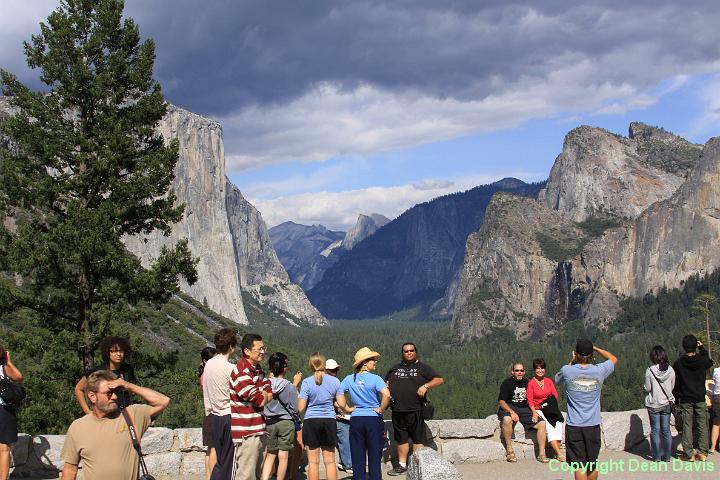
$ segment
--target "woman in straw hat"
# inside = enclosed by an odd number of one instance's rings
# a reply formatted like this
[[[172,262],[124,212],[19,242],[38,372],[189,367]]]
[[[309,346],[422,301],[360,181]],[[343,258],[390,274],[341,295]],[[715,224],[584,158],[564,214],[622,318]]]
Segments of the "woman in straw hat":
[[[381,459],[384,442],[384,428],[383,413],[388,408],[390,401],[390,393],[383,379],[372,372],[377,368],[379,353],[363,346],[355,355],[353,365],[355,373],[347,376],[342,381],[339,392],[343,394],[349,392],[354,406],[351,417],[350,426],[350,438],[351,456],[353,467],[353,480],[365,480],[366,454],[369,476],[369,480],[382,480]]]
[[[338,379],[326,373],[326,358],[316,351],[309,357],[309,366],[314,375],[303,380],[298,398],[298,409],[301,413],[307,408],[302,429],[302,440],[308,451],[308,480],[319,480],[320,454],[321,450],[325,467],[327,480],[337,480],[337,471],[335,461],[335,448],[337,444],[337,433],[335,416],[334,401],[337,401],[341,408],[346,408],[345,396],[339,392],[340,384]]]

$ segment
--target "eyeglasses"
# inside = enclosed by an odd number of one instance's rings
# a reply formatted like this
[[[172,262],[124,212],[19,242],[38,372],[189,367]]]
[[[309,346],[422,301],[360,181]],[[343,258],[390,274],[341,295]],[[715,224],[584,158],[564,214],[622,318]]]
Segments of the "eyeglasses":
[[[266,349],[265,347],[260,347],[262,348],[252,348],[251,351],[262,353],[265,353]]]
[[[512,371],[517,372],[523,372],[526,370],[522,369],[515,369]]]
[[[114,395],[118,394],[117,393],[115,389],[112,389],[105,392],[97,392],[98,395],[104,395],[109,399]]]
[[[403,353],[410,353],[415,352],[415,349],[410,349],[412,350],[403,350]]]

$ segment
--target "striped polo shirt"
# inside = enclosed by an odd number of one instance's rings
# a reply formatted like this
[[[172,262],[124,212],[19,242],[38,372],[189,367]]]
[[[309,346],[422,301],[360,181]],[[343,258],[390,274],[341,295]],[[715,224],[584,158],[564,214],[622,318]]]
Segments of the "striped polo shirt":
[[[260,366],[254,366],[243,356],[238,362],[231,374],[230,383],[231,436],[234,442],[239,442],[246,437],[264,434],[266,429],[262,403],[263,399],[263,391],[271,392],[271,382],[265,375]]]

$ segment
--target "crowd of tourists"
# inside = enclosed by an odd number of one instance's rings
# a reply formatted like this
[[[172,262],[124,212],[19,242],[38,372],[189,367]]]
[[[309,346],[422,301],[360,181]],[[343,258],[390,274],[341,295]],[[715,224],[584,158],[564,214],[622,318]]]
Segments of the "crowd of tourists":
[[[272,353],[265,364],[266,350],[262,336],[248,332],[239,342],[233,329],[220,329],[214,336],[214,346],[200,352],[199,381],[202,390],[205,415],[202,426],[202,440],[207,449],[205,464],[208,480],[294,479],[298,471],[306,468],[308,480],[318,480],[322,463],[328,480],[337,480],[338,470],[352,475],[353,480],[381,480],[382,454],[388,442],[383,415],[388,408],[392,409],[392,435],[397,445],[397,460],[388,475],[404,475],[410,454],[428,442],[426,420],[433,416],[427,393],[445,382],[431,366],[419,360],[417,346],[411,342],[401,345],[401,360],[382,376],[378,375],[379,353],[365,346],[355,353],[350,372],[342,378],[338,362],[315,351],[307,360],[311,375],[304,379],[301,371],[291,372],[288,356],[281,352]],[[516,423],[535,432],[539,462],[548,463],[547,442],[556,461],[569,463],[577,480],[596,479],[601,440],[600,411],[602,384],[615,370],[618,358],[586,339],[578,340],[569,362],[549,378],[544,358],[534,358],[529,378],[522,362],[514,362],[499,389],[498,413],[507,462],[517,462],[512,440]],[[133,369],[126,361],[132,350],[127,339],[107,336],[101,343],[102,364],[88,371],[75,385],[76,398],[85,415],[70,424],[61,453],[64,464],[62,480],[75,480],[81,465],[84,479],[152,479],[145,466],[139,440],[155,418],[169,405],[170,399],[162,393],[137,385]],[[705,376],[713,363],[702,343],[691,334],[682,339],[684,354],[671,365],[664,347],[657,345],[649,353],[651,363],[644,377],[645,404],[649,415],[652,460],[663,463],[672,460],[671,416],[676,416],[675,425],[682,435],[680,461],[704,461],[717,450],[720,431],[720,368],[715,368],[709,381]],[[10,352],[0,346],[0,480],[9,478],[10,446],[17,441],[16,405],[2,396],[11,394],[6,387],[22,383],[23,375],[12,362]],[[561,412],[557,387],[564,383],[567,400],[567,416]],[[239,347],[239,361],[230,361]]]
[[[262,370],[266,352],[263,339],[257,334],[245,334],[240,342],[241,358],[235,365],[230,360],[238,346],[234,330],[222,329],[215,334],[215,352],[202,351],[201,379],[206,415],[203,424],[203,440],[208,449],[206,468],[207,476],[210,480],[239,479],[289,479],[294,477],[306,455],[308,480],[319,480],[321,463],[327,479],[336,480],[339,470],[351,474],[354,479],[381,479],[382,455],[386,440],[383,413],[392,406],[393,435],[398,444],[399,463],[388,473],[392,475],[405,474],[411,440],[414,449],[422,448],[425,439],[423,407],[429,390],[443,384],[442,376],[417,358],[417,347],[412,343],[402,344],[401,362],[391,368],[383,378],[377,374],[379,353],[365,346],[355,353],[351,373],[340,379],[341,365],[317,352],[309,356],[308,367],[312,375],[303,379],[300,370],[291,375],[287,354],[279,352],[272,353],[267,362],[269,374]],[[340,459],[336,463],[336,448]]]

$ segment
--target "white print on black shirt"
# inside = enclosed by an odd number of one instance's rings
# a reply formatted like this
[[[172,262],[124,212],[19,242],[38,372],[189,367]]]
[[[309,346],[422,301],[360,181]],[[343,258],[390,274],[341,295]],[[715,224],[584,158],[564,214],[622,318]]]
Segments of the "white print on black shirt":
[[[418,375],[418,369],[417,367],[413,367],[411,368],[399,368],[394,371],[394,376],[398,378],[417,377]]]
[[[525,402],[527,398],[526,395],[526,388],[524,387],[515,387],[511,401],[513,403],[520,403]]]

